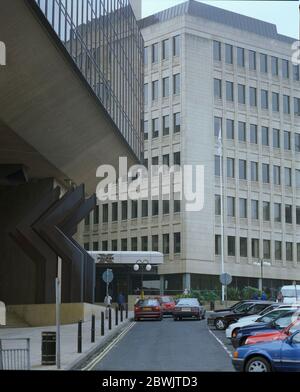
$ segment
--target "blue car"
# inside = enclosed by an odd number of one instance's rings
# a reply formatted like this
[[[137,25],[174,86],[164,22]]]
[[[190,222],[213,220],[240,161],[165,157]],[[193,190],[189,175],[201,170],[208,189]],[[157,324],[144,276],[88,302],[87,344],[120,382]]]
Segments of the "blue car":
[[[235,369],[241,372],[270,372],[274,371],[287,372],[300,372],[300,331],[296,331],[295,333],[284,340],[279,340],[270,342],[260,343],[253,345],[245,345],[239,348],[234,352],[232,362]]]

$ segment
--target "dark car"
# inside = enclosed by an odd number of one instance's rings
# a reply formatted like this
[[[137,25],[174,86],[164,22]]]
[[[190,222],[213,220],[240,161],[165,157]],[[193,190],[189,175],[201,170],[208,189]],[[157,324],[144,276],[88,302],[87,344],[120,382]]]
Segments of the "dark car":
[[[184,318],[195,318],[199,320],[205,318],[206,309],[199,302],[197,298],[182,298],[177,301],[177,302],[175,307],[173,311],[173,315],[174,321],[181,320]]]
[[[141,299],[135,304],[134,309],[134,317],[135,321],[139,321],[141,319],[155,319],[162,320],[163,316],[163,314],[161,306],[158,300],[156,299],[145,299],[143,300]]]
[[[157,298],[160,303],[161,307],[162,307],[163,315],[173,315],[173,311],[175,307],[175,300],[170,296],[163,295]]]
[[[271,331],[284,329],[294,321],[298,317],[299,311],[296,307],[293,309],[278,309],[269,313],[274,313],[279,312],[277,316],[274,318],[268,314],[267,314],[256,321],[253,325],[241,327],[236,337],[232,339],[232,343],[235,348],[244,345],[248,337],[253,336],[257,333]]]
[[[240,304],[234,308],[229,310],[225,310],[220,312],[214,312],[209,316],[208,321],[208,325],[213,325],[216,329],[220,330],[224,330],[232,323],[236,322],[242,317],[248,316],[250,315],[257,314],[266,308],[270,306],[273,302],[269,301],[253,300],[251,301],[246,301]]]

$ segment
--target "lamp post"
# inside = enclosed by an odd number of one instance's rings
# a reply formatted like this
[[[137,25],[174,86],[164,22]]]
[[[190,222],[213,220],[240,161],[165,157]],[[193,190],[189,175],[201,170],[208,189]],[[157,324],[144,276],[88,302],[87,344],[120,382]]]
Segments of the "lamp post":
[[[148,272],[151,271],[151,266],[148,261],[149,260],[137,260],[133,267],[134,271],[138,272],[137,271],[141,270],[141,299],[144,299],[143,281],[143,277],[144,267]]]
[[[271,263],[269,262],[264,261],[264,259],[259,259],[259,261],[254,263],[254,265],[259,265],[261,268],[261,272],[259,282],[259,290],[262,291],[263,289],[263,267],[266,266],[271,266]]]

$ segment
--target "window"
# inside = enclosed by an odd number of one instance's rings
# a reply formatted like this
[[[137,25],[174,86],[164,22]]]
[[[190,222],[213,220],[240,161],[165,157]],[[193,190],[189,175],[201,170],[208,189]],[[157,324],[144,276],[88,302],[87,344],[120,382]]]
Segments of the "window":
[[[180,93],[180,74],[177,74],[173,75],[173,94],[175,95]]]
[[[295,150],[296,152],[300,152],[300,135],[299,133],[295,133]]]
[[[285,168],[285,186],[287,186],[291,187],[292,185],[292,177],[291,168]]]
[[[181,127],[180,114],[181,113],[174,113],[173,118],[173,123],[174,133],[176,133],[180,132]]]
[[[235,161],[234,158],[227,158],[227,177],[232,178],[234,178],[235,177],[234,162]]]
[[[133,237],[132,239],[131,237],[131,250],[133,251],[137,251],[137,237]]]
[[[158,251],[159,249],[159,236],[157,235],[152,235],[152,251]]]
[[[126,201],[122,201],[121,206],[121,212],[122,220],[127,220],[128,216],[128,202]]]
[[[157,118],[153,119],[152,120],[152,138],[155,138],[159,136],[159,119]]]
[[[143,123],[144,139],[144,140],[148,140],[148,122],[146,119]]]
[[[90,214],[88,214],[85,218],[84,224],[87,226],[91,225],[90,224]]]
[[[287,150],[291,150],[291,133],[288,131],[284,131],[284,149]]]
[[[221,99],[222,97],[222,84],[220,79],[218,79],[214,78],[214,96],[217,98]]]
[[[279,112],[279,94],[274,92],[272,94],[272,110],[275,112]]]
[[[148,237],[146,236],[142,236],[141,239],[141,251],[148,251]]]
[[[169,96],[169,77],[164,77],[162,81],[163,81],[163,96],[164,98]]]
[[[283,95],[283,110],[284,114],[290,114],[290,97],[287,95]]]
[[[270,259],[271,257],[271,245],[270,240],[263,240],[263,258],[266,259]]]
[[[170,205],[169,200],[163,200],[163,214],[169,214],[170,212],[169,203]]]
[[[117,251],[118,249],[118,240],[116,239],[114,240],[112,240],[111,243],[111,247],[112,251]]]
[[[84,244],[84,249],[88,251],[89,249],[89,243],[87,242],[85,243]]]
[[[270,221],[270,202],[266,201],[263,201],[263,220],[266,221]]]
[[[258,142],[257,129],[257,125],[253,124],[250,124],[250,143],[257,144]]]
[[[249,94],[250,106],[254,106],[253,107],[257,106],[257,89],[253,87],[250,87],[249,90]]]
[[[167,39],[162,41],[162,59],[165,60],[169,59],[169,39]]]
[[[239,84],[238,85],[238,103],[240,104],[244,104],[246,103],[245,92],[245,85]]]
[[[289,61],[284,59],[282,61],[282,76],[283,78],[288,79],[289,77]]]
[[[240,257],[247,257],[248,255],[248,254],[247,247],[248,249],[247,242],[247,238],[243,237],[240,237]]]
[[[181,234],[179,233],[174,233],[174,253],[177,254],[175,253],[180,253],[181,251]]]
[[[274,221],[279,223],[280,221],[281,223],[281,204],[279,203],[274,203]]]
[[[268,72],[267,55],[265,54],[260,54],[260,72],[266,73]]]
[[[147,65],[148,63],[148,47],[144,47],[144,65]]]
[[[299,225],[300,225],[300,206],[296,206],[296,224]]]
[[[215,195],[215,215],[219,216],[220,214],[221,216],[221,196],[219,195]]]
[[[121,238],[121,251],[127,251],[127,238],[123,238],[122,240]]]
[[[225,44],[225,62],[228,64],[233,64],[233,46],[228,44]]]
[[[175,152],[173,155],[174,165],[180,165],[181,163],[181,161],[180,152]]]
[[[174,213],[179,213],[181,210],[181,201],[179,200],[174,199]]]
[[[244,67],[245,65],[245,59],[244,52],[244,48],[242,48],[238,47],[237,50],[237,65],[241,67]]]
[[[131,203],[131,217],[132,219],[136,219],[138,214],[138,204],[137,200],[132,200]]]
[[[234,82],[226,81],[226,100],[228,101],[232,101],[234,100],[233,83]]]
[[[102,217],[103,223],[107,223],[108,221],[108,204],[104,204],[103,206],[102,204]]]
[[[268,109],[268,91],[266,90],[261,90],[261,108],[264,109]]]
[[[285,207],[285,222],[289,224],[292,224],[292,205],[290,205],[286,204]]]
[[[112,221],[118,221],[118,204],[119,203],[116,202],[112,203]]]
[[[99,248],[98,242],[93,242],[93,251],[98,251],[98,246]]]
[[[231,236],[228,236],[228,256],[235,256],[235,237]]]
[[[282,243],[279,241],[275,241],[275,259],[278,260],[282,260]]]
[[[261,129],[262,131],[262,145],[267,146],[269,146],[269,128],[264,126],[263,125]]]
[[[164,117],[163,115],[163,136],[169,135],[169,115],[165,115]]]
[[[159,201],[157,200],[152,200],[152,216],[157,216],[159,213]]]
[[[144,84],[144,105],[147,105],[148,103],[148,83],[146,84]]]
[[[300,188],[300,170],[298,169],[296,169],[295,172],[295,176],[296,188]]]
[[[297,262],[300,262],[300,243],[297,243]]]
[[[276,148],[280,148],[280,130],[278,129],[273,128],[273,147]]]
[[[159,84],[158,80],[154,81],[152,83],[152,100],[154,101],[158,99],[158,89],[159,85],[158,82]]]
[[[244,180],[248,179],[247,178],[247,171],[246,160],[244,160],[240,159],[239,162],[239,179]]]
[[[293,80],[295,81],[299,81],[300,79],[299,65],[294,65],[293,63]]]
[[[262,182],[265,183],[270,183],[269,166],[269,164],[264,164],[263,162],[262,167]]]
[[[102,241],[102,251],[108,251],[108,242],[109,241],[106,240]]]
[[[215,155],[215,174],[216,176],[220,176],[221,171],[220,173],[220,171],[221,159],[219,155]]]
[[[230,196],[228,196],[227,199],[227,216],[230,217],[235,217],[235,198]]]
[[[291,242],[286,242],[286,260],[289,261],[293,261],[293,243]]]
[[[247,199],[243,198],[240,198],[239,201],[239,214],[240,218],[247,218]]]
[[[246,123],[244,122],[239,121],[238,124],[238,133],[239,141],[244,142],[246,142]]]
[[[251,216],[253,220],[258,220],[259,218],[259,210],[258,205],[259,207],[258,200],[251,200]]]
[[[259,240],[257,239],[252,239],[252,258],[259,258]]]
[[[148,200],[142,200],[142,217],[148,217]]]
[[[219,137],[220,129],[222,132],[222,118],[220,117],[214,117],[214,135],[215,137]]]
[[[228,119],[226,121],[226,131],[227,139],[234,139],[234,120]]]
[[[159,162],[158,157],[159,156],[154,156],[156,157],[152,157],[152,164],[153,166],[157,166],[158,164],[158,160]]]
[[[272,75],[274,76],[278,76],[278,58],[272,56],[271,59],[271,67]]]
[[[281,185],[281,167],[276,165],[274,165],[273,168],[273,181],[274,185]]]
[[[258,164],[257,162],[251,161],[251,181],[259,182],[258,181]]]
[[[213,57],[215,61],[221,61],[221,43],[218,41],[213,41]]]
[[[256,52],[255,52],[251,50],[249,50],[249,69],[252,70],[256,70]]]
[[[163,234],[163,253],[165,254],[169,254],[169,234]]]
[[[152,63],[157,63],[158,61],[158,43],[156,43],[152,45]]]
[[[300,116],[300,98],[294,97],[294,114]]]
[[[180,54],[180,35],[178,35],[173,37],[173,56],[179,56]]]
[[[221,235],[215,235],[215,255],[220,255],[221,253]]]
[[[99,223],[99,206],[97,205],[94,210],[94,225],[100,224]]]

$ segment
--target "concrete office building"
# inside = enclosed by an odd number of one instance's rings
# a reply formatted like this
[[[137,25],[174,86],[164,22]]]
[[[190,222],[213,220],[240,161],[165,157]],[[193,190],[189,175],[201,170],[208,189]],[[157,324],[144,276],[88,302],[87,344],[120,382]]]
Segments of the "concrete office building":
[[[291,46],[295,39],[279,34],[275,25],[191,0],[141,20],[140,25],[145,42],[144,57],[144,105],[145,165],[168,164],[203,165],[205,169],[204,191],[206,196],[202,211],[190,212],[171,195],[170,201],[163,200],[155,201],[147,200],[107,203],[99,207],[100,231],[91,219],[82,236],[86,248],[108,250],[157,250],[165,253],[165,264],[159,267],[160,287],[167,292],[179,292],[186,287],[194,289],[212,289],[219,286],[219,275],[221,271],[220,160],[216,146],[220,128],[222,128],[224,187],[224,241],[225,271],[233,276],[233,286],[258,286],[261,275],[261,259],[271,265],[264,265],[263,286],[276,289],[284,283],[300,279],[300,88],[299,67],[291,63]]]

